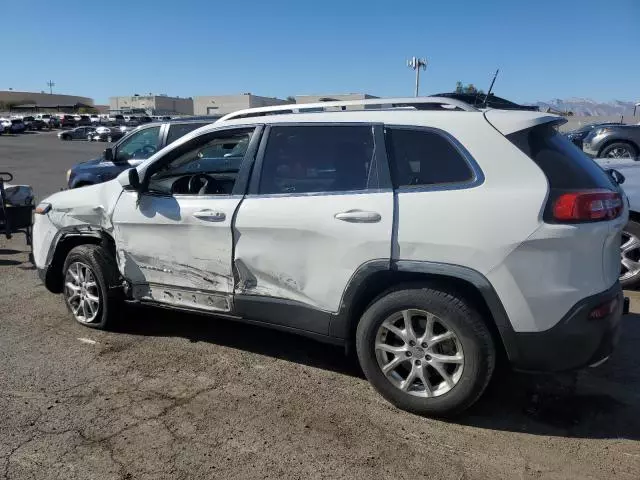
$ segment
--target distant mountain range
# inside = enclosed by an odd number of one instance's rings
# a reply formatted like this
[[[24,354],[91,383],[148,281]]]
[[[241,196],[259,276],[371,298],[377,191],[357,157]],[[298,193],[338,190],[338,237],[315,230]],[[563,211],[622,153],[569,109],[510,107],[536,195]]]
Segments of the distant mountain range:
[[[528,104],[537,106],[543,111],[550,109],[553,111],[565,112],[570,111],[577,116],[604,116],[627,115],[633,115],[634,106],[634,102],[614,100],[609,102],[599,102],[586,98],[570,98],[568,99],[555,99],[545,102],[540,101]],[[640,111],[640,106],[637,110]]]

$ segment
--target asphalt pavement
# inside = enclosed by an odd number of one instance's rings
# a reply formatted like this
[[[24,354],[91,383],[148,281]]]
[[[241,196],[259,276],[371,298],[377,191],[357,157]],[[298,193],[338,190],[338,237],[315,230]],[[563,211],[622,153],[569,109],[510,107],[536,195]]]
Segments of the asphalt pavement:
[[[364,479],[589,479],[640,479],[640,314],[626,315],[620,344],[610,361],[596,368],[554,378],[499,372],[483,398],[463,417],[454,422],[427,419],[397,410],[376,394],[363,377],[354,359],[340,349],[288,334],[214,318],[147,308],[127,308],[119,331],[100,332],[75,324],[59,296],[48,293],[38,279],[21,234],[9,241],[0,236],[0,479],[189,479],[193,478]],[[40,198],[65,186],[65,171],[75,162],[95,157],[106,144],[58,141],[53,133],[0,137],[0,170],[12,170],[18,183],[32,184]],[[632,310],[640,313],[640,300],[633,296]]]

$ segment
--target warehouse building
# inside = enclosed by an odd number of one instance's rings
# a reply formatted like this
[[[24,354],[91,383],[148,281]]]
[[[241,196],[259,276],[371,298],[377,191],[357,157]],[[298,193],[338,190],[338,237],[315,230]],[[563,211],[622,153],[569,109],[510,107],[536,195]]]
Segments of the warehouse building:
[[[194,104],[192,98],[170,97],[164,94],[158,95],[140,95],[136,94],[132,96],[126,96],[110,97],[110,113],[145,113],[149,115],[194,115]]]
[[[94,102],[93,98],[70,95],[31,92],[15,91],[12,90],[8,91],[0,91],[0,110],[13,110],[16,106],[31,111],[73,111],[74,108],[86,107],[90,108],[94,106]]]
[[[239,110],[250,108],[289,104],[294,102],[286,100],[270,97],[265,97],[244,93],[245,94],[231,95],[203,96],[194,96],[194,115],[224,115]]]

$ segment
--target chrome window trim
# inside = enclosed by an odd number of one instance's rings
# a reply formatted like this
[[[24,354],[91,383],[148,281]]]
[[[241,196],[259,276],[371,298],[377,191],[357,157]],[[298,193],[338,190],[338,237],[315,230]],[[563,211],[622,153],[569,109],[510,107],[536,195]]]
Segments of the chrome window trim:
[[[370,189],[358,190],[332,191],[310,192],[288,193],[258,194],[247,194],[245,198],[273,198],[296,197],[308,197],[323,196],[354,195],[371,194],[392,193],[394,189],[388,188],[382,189]]]

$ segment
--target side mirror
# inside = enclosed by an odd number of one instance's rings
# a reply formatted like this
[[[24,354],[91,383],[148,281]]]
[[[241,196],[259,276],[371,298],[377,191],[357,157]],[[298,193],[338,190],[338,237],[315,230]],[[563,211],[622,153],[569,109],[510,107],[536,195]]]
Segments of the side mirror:
[[[617,170],[613,169],[607,169],[606,171],[609,175],[618,185],[622,185],[625,181],[625,179],[624,175]]]
[[[107,161],[113,161],[114,157],[112,148],[106,148],[104,152],[104,159]]]
[[[117,179],[124,189],[133,190],[140,192],[141,188],[141,184],[138,173],[136,168],[131,168],[118,175]]]

